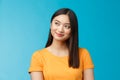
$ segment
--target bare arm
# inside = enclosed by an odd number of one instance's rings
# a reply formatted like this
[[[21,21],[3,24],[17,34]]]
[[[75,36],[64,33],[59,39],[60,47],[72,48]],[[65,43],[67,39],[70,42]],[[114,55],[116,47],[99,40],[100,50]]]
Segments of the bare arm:
[[[84,71],[84,79],[82,80],[94,80],[94,73],[93,69],[87,69],[85,70]]]
[[[41,72],[32,72],[30,73],[31,79],[32,80],[44,80],[43,77],[43,73]]]

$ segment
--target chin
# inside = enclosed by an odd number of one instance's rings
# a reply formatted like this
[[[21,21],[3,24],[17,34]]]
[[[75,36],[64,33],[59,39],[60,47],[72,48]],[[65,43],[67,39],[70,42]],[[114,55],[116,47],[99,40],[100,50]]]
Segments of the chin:
[[[53,38],[58,41],[62,41],[62,42],[67,40],[69,38],[65,39],[67,38],[61,38],[55,37],[57,38]]]
[[[55,40],[60,41],[66,41],[64,39],[56,38],[55,39]]]

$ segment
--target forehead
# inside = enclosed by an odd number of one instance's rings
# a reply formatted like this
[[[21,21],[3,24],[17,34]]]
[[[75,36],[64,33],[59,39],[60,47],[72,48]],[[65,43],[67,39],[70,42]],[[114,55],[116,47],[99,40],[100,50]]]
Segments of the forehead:
[[[64,23],[70,23],[69,16],[67,15],[61,14],[63,15],[59,15],[57,16],[52,20],[54,20]]]

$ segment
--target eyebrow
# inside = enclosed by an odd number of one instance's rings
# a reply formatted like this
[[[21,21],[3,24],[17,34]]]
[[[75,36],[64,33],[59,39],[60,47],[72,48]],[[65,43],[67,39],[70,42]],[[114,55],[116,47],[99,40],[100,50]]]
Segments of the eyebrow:
[[[59,20],[53,20],[59,22],[61,23]],[[67,24],[71,24],[69,23],[64,23]]]

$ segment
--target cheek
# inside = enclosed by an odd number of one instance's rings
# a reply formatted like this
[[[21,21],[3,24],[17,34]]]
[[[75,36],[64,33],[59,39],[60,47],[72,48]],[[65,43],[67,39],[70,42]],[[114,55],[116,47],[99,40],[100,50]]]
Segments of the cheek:
[[[52,24],[50,28],[52,31],[56,30],[56,27]]]
[[[55,28],[51,27],[51,33],[55,32],[57,30]]]
[[[69,35],[71,34],[71,30],[69,30],[65,31],[66,34]]]
[[[55,27],[51,25],[50,30],[51,28],[51,33],[53,36],[56,30],[56,28]]]

